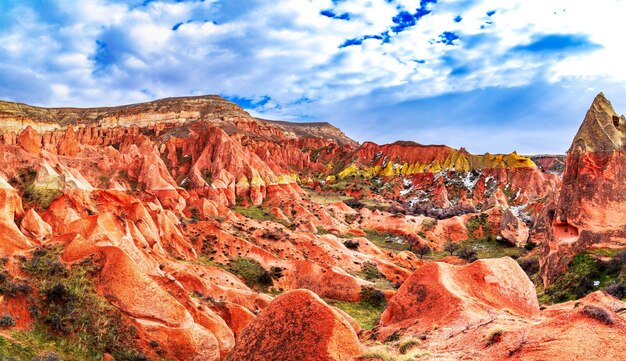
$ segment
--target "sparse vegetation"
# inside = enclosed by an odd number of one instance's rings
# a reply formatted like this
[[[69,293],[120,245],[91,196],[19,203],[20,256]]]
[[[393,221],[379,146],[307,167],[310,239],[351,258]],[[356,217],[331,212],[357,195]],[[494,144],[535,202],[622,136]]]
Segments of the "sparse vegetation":
[[[359,246],[359,242],[355,240],[348,240],[343,242],[344,246],[349,249],[354,250],[358,250]]]
[[[206,169],[206,168],[202,170],[201,174],[204,181],[209,185],[211,185],[213,182],[213,176],[212,172],[208,169]]]
[[[481,213],[480,215],[476,215],[469,218],[466,222],[466,226],[469,237],[473,240],[485,240],[489,238],[491,230],[488,221],[488,215],[485,213]],[[482,236],[477,236],[476,232],[482,229]]]
[[[22,199],[25,204],[36,208],[39,210],[47,209],[55,199],[63,195],[59,189],[36,186],[35,183],[37,173],[38,172],[31,168],[21,169],[18,178],[14,183],[15,187],[22,190]]]
[[[363,300],[356,302],[334,300],[332,299],[326,299],[326,301],[329,305],[337,307],[348,314],[365,330],[369,330],[373,328],[379,320],[380,316],[385,309],[386,303],[379,304],[377,307]]]
[[[359,275],[360,276],[365,279],[369,281],[373,281],[385,278],[383,274],[379,271],[375,263],[370,262],[366,262],[368,263],[363,264],[362,269]]]
[[[409,338],[402,339],[398,344],[398,352],[403,355],[408,353],[408,352],[421,345],[421,341],[419,338],[415,337],[407,337]]]
[[[488,347],[496,343],[501,341],[503,336],[504,332],[501,328],[496,327],[489,330],[485,337],[485,342],[487,347]]]
[[[427,232],[431,230],[436,226],[438,221],[436,219],[432,218],[425,218],[422,223],[422,230],[423,232]]]
[[[445,249],[443,250],[451,255],[449,256],[453,256],[461,247],[458,243],[453,242],[450,240],[448,240],[444,245],[443,249]]]
[[[272,214],[269,211],[258,206],[252,206],[244,207],[238,204],[232,207],[232,210],[248,218],[253,219],[259,221],[269,221],[281,224],[288,228],[289,224],[283,220],[278,219]]]
[[[241,257],[233,260],[229,263],[228,268],[229,271],[243,279],[244,282],[250,287],[255,287],[264,290],[273,284],[273,274],[264,268],[262,266],[258,261],[248,258],[241,258]]]
[[[565,273],[548,288],[544,290],[544,295],[539,299],[543,302],[554,303],[577,299],[597,290],[610,286],[610,291],[619,294],[620,286],[611,286],[612,284],[620,284],[626,281],[626,252],[617,253],[614,257],[607,261],[599,257],[586,252],[576,254]]]
[[[476,259],[510,257],[516,259],[527,253],[525,249],[517,247],[503,241],[500,241],[493,237],[487,237],[489,238],[477,239],[472,239],[454,243],[457,246],[451,246],[453,253],[461,258],[461,251],[465,250],[474,251]],[[450,250],[443,249],[445,253],[438,253],[438,257],[443,257],[446,253],[450,254]],[[446,243],[444,247],[448,244]]]
[[[409,361],[419,359],[430,354],[426,351],[419,349],[421,343],[419,339],[414,337],[407,337],[409,338],[400,339],[385,345],[371,348],[356,358],[360,360],[397,361]]]
[[[427,255],[433,252],[432,251],[432,250],[427,244],[423,243],[417,243],[411,247],[411,250],[415,253],[420,256],[420,259],[422,259]]]
[[[69,359],[97,360],[106,352],[110,353],[118,360],[135,360],[139,354],[135,349],[130,325],[126,324],[119,310],[96,293],[92,280],[99,270],[99,260],[89,258],[68,268],[58,260],[63,246],[56,244],[38,248],[32,252],[32,257],[23,259],[22,268],[30,277],[39,291],[38,297],[33,297],[31,313],[37,320],[35,329],[29,335],[38,339],[33,341],[37,344],[51,342],[66,349],[65,353],[80,355]]]
[[[409,250],[409,244],[405,240],[398,236],[391,233],[380,232],[373,230],[366,230],[366,238],[373,243],[379,247],[390,251],[397,252]]]
[[[386,299],[385,294],[381,291],[372,287],[366,286],[361,286],[361,292],[362,300],[368,304],[374,307],[378,307],[382,306],[386,303]]]
[[[585,305],[583,308],[583,313],[588,316],[601,322],[608,325],[611,325],[615,323],[615,321],[609,311],[601,307],[592,305]]]
[[[458,252],[458,257],[468,262],[472,262],[478,259],[477,254],[477,253],[472,247],[466,246],[461,248]]]
[[[269,230],[270,229],[263,231],[260,236],[263,238],[270,240],[275,241],[281,240],[284,236],[284,234],[279,230],[277,229]]]

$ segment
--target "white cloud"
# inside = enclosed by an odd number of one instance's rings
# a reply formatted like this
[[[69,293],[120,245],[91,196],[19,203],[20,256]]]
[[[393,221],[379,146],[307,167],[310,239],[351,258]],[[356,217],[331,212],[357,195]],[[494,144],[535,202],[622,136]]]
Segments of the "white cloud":
[[[335,4],[328,0],[233,1],[229,6],[239,6],[233,14],[225,14],[225,1],[154,1],[145,6],[132,6],[115,0],[51,0],[49,9],[40,8],[25,1],[9,10],[11,20],[0,29],[0,65],[5,69],[14,69],[51,85],[39,93],[2,91],[5,87],[0,87],[0,97],[46,105],[107,105],[148,100],[154,97],[210,93],[258,99],[268,95],[272,100],[254,111],[258,115],[291,119],[333,117],[327,110],[340,105],[357,110],[459,92],[469,92],[490,87],[528,86],[538,82],[559,83],[575,79],[588,81],[585,87],[598,88],[597,78],[610,77],[612,82],[626,82],[626,71],[621,63],[622,35],[616,28],[626,10],[626,1],[600,0],[596,2],[564,0],[471,1],[463,0],[441,2],[427,5],[432,13],[419,19],[416,25],[397,34],[390,30],[392,19],[400,9],[412,12],[420,5],[416,0],[345,0]],[[550,52],[512,52],[513,48],[530,43],[548,34],[576,35],[600,46],[598,50],[574,52],[567,48]],[[460,35],[452,47],[438,41],[443,32],[453,32]],[[337,15],[348,13],[351,20],[332,19],[319,13],[329,8]],[[362,44],[340,48],[348,39],[363,39]],[[381,36],[386,32],[391,37],[388,43],[367,36]],[[336,121],[351,124],[346,115]],[[460,22],[453,21],[458,14],[464,19]],[[416,130],[420,124],[406,124]],[[497,11],[489,18],[487,11]]]

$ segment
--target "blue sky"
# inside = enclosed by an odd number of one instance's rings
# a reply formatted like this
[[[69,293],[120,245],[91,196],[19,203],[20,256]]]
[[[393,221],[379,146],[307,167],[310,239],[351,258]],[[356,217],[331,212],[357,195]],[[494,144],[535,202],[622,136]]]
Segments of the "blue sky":
[[[384,143],[402,139],[428,144],[446,144],[476,152],[565,153],[594,96],[603,90],[619,112],[626,111],[626,70],[621,61],[625,42],[616,27],[626,10],[625,1],[539,0],[479,1],[463,0],[159,0],[0,0],[0,98],[44,106],[97,106],[127,104],[171,96],[219,94],[242,105],[254,115],[265,118],[298,121],[329,121],[357,140]]]

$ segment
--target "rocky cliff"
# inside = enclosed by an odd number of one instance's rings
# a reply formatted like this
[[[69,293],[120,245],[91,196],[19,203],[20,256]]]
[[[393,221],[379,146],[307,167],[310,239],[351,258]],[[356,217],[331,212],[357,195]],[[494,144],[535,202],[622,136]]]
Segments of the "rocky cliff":
[[[545,212],[548,238],[543,247],[542,260],[542,272],[545,284],[549,285],[563,272],[576,254],[589,249],[626,248],[626,196],[621,189],[626,182],[626,153],[624,148],[626,137],[626,118],[617,114],[610,103],[601,92],[594,100],[583,121],[568,152],[561,190],[553,205]]]

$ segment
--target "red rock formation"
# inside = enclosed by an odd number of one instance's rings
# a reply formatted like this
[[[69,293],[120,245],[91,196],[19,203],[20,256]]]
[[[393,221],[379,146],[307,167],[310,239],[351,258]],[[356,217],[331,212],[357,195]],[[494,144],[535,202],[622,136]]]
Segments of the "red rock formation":
[[[393,234],[396,243],[408,238],[439,251],[446,240],[457,241],[484,235],[487,229],[520,246],[526,241],[529,227],[516,216],[519,212],[533,215],[550,210],[541,200],[558,186],[558,176],[542,172],[527,158],[516,155],[472,155],[464,150],[402,142],[379,146],[372,143],[358,144],[327,123],[295,124],[254,119],[239,107],[216,96],[169,99],[114,108],[80,109],[47,109],[0,102],[0,161],[9,184],[0,178],[0,255],[18,260],[40,243],[64,244],[61,261],[69,266],[90,257],[99,263],[92,280],[97,292],[109,302],[136,331],[136,346],[150,358],[162,357],[149,341],[155,341],[169,359],[222,360],[234,349],[231,359],[304,359],[351,360],[363,350],[355,334],[367,335],[349,315],[325,304],[318,296],[347,301],[361,301],[363,286],[381,287],[390,304],[376,331],[380,338],[398,331],[409,333],[431,330],[437,324],[448,330],[505,319],[518,326],[534,321],[537,316],[536,298],[528,280],[511,259],[479,261],[467,266],[453,256],[434,264],[411,253],[383,250],[368,240],[370,229]],[[336,198],[345,194],[400,208],[405,200],[426,208],[463,210],[445,219],[366,209],[354,210]],[[28,300],[17,297],[1,304],[21,317],[17,327],[28,329],[34,320],[27,315]],[[6,272],[22,278],[19,262],[10,261]],[[234,266],[240,260],[261,273],[258,277]],[[570,229],[556,227],[553,233],[560,237]],[[488,223],[470,227],[474,216]],[[372,281],[366,280],[365,269],[377,274]],[[331,203],[319,199],[322,190],[332,199]],[[467,336],[484,337],[482,330]],[[272,301],[273,293],[287,292]],[[389,286],[402,284],[398,293]],[[483,343],[471,338],[473,347]]]
[[[568,152],[562,187],[555,206],[545,210],[544,215],[548,233],[548,240],[542,247],[541,267],[544,284],[549,285],[563,272],[574,255],[589,248],[626,248],[626,230],[623,226],[626,222],[626,194],[620,189],[626,182],[626,154],[623,149],[626,138],[626,120],[616,114],[608,100],[600,93],[593,102]]]
[[[20,230],[27,236],[39,242],[41,242],[48,237],[52,235],[52,227],[44,221],[34,209],[30,208],[26,213],[20,224]]]
[[[422,347],[435,358],[473,360],[574,360],[578,359],[591,360],[622,360],[624,353],[624,343],[619,341],[626,335],[626,323],[620,313],[624,311],[625,304],[600,292],[596,292],[582,299],[548,307],[537,317],[530,319],[511,315],[497,316],[488,322],[456,330],[433,330]]]
[[[509,258],[500,259],[484,259],[465,266],[457,266],[439,262],[426,264],[416,270],[410,278],[405,281],[396,294],[389,302],[388,306],[382,316],[376,332],[383,339],[395,332],[415,334],[430,330],[436,325],[440,327],[458,327],[486,322],[496,314],[506,312],[525,317],[532,317],[538,314],[539,308],[533,284],[515,261]]]
[[[41,142],[37,133],[37,131],[30,126],[27,126],[19,135],[17,139],[17,144],[25,150],[30,153],[34,155],[38,155],[41,149]]]
[[[289,361],[294,360],[351,361],[363,351],[358,338],[349,321],[340,313],[329,306],[312,292],[305,290],[294,290],[278,297],[253,321],[244,330],[239,341],[228,360],[248,360],[269,361],[280,360]]]

